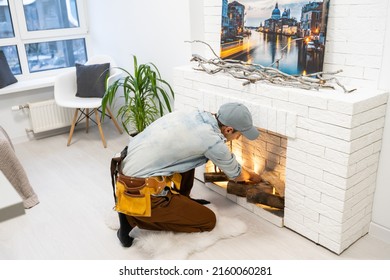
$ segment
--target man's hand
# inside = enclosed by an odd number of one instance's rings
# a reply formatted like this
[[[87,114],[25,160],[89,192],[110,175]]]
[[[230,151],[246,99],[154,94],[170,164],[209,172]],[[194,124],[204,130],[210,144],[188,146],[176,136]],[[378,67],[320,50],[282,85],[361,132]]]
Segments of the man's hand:
[[[262,179],[260,175],[252,171],[248,170],[243,167],[242,168],[241,173],[238,177],[234,178],[234,181],[238,182],[245,181],[251,181],[255,183],[258,183],[262,181]]]

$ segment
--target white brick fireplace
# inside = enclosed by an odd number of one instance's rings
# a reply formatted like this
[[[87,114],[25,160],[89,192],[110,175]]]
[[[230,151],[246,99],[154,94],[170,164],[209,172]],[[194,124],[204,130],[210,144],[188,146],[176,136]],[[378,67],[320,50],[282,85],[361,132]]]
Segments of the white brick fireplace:
[[[238,101],[244,103],[250,110],[253,116],[254,125],[259,128],[287,136],[285,191],[285,206],[282,224],[298,233],[338,254],[342,252],[353,243],[368,232],[376,183],[376,177],[384,124],[388,94],[384,92],[372,90],[358,90],[347,95],[341,90],[326,90],[314,91],[274,86],[260,83],[243,86],[241,81],[222,73],[213,75],[193,70],[193,65],[175,68],[174,89],[176,93],[175,109],[199,108],[216,113],[222,103]],[[255,206],[246,204],[239,198],[234,198],[236,202],[255,213],[262,212]],[[215,190],[226,195],[223,190]]]

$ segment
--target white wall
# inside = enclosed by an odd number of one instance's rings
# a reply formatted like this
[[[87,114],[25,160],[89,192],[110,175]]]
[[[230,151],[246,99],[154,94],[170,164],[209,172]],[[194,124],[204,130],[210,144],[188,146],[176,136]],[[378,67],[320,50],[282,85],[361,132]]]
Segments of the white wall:
[[[90,43],[95,54],[100,53],[107,53],[113,56],[119,66],[124,67],[130,70],[132,66],[132,54],[136,55],[140,63],[152,62],[158,67],[165,79],[172,80],[173,71],[173,67],[188,63],[191,58],[191,45],[184,42],[190,39],[190,19],[189,1],[177,0],[161,1],[145,0],[141,1],[131,0],[112,0],[108,2],[101,0],[89,0],[88,5],[89,9]]]
[[[370,234],[387,241],[390,240],[390,205],[389,201],[390,197],[390,173],[389,171],[390,161],[390,101],[389,99],[387,106],[386,124],[383,135],[383,143],[380,157],[377,180],[377,187],[374,200],[372,222],[370,230]],[[390,57],[390,4],[387,5],[386,27],[381,68],[379,79],[379,88],[390,91],[390,63],[389,65]]]

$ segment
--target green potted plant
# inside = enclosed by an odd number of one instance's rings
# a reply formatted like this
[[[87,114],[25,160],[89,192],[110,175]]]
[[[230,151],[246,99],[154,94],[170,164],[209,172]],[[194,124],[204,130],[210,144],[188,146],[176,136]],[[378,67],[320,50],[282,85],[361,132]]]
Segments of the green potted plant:
[[[123,104],[119,104],[117,118],[121,123],[126,132],[131,136],[144,130],[150,124],[159,117],[164,115],[166,111],[172,112],[171,103],[174,97],[174,93],[169,83],[162,79],[159,70],[153,63],[139,64],[135,55],[133,55],[134,68],[132,73],[120,67],[124,74],[121,78],[117,80],[107,88],[102,100],[102,116],[105,116],[106,107],[113,104],[119,89],[123,89],[123,96],[121,96],[124,100]],[[136,129],[136,133],[131,133],[128,126],[131,125]]]

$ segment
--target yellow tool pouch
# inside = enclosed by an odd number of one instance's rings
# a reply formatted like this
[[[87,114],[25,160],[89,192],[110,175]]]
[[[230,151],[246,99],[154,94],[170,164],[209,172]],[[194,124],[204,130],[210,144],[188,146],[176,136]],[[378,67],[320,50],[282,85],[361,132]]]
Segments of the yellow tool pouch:
[[[116,204],[114,209],[118,212],[124,213],[124,214],[132,216],[140,216],[151,217],[151,206],[150,189],[144,185],[139,188],[129,188],[122,180],[117,180],[116,185],[116,195],[117,199]]]
[[[166,187],[173,188],[180,190],[181,174],[174,174],[171,176],[164,176],[144,178],[138,178],[126,176],[121,172],[121,163],[127,153],[127,146],[121,153],[121,154],[113,158],[111,162],[111,174],[113,190],[115,202],[114,210],[121,213],[132,216],[136,216],[151,217],[151,195],[158,194]]]
[[[116,198],[116,203],[114,209],[119,212],[132,216],[136,216],[151,217],[151,195],[160,193],[167,185],[166,177],[135,178],[123,175],[120,172],[116,182],[116,188],[115,192]]]

